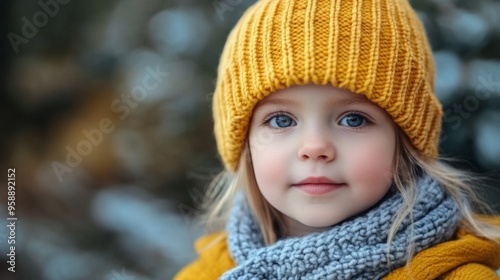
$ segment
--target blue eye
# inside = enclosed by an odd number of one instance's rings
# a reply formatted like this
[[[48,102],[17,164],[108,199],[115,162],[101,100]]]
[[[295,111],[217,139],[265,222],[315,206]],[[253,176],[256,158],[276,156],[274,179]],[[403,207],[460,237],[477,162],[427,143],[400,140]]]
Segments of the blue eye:
[[[293,119],[286,115],[280,114],[278,115],[276,115],[268,120],[267,122],[269,125],[270,126],[276,128],[285,128],[291,126],[296,125],[296,123]]]
[[[360,115],[356,114],[349,114],[345,116],[340,122],[341,125],[351,127],[360,127],[366,125],[368,122],[366,118]]]

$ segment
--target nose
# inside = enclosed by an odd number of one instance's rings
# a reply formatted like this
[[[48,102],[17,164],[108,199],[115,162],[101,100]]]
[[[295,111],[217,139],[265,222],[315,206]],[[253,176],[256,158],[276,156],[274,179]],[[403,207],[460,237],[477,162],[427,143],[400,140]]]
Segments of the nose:
[[[298,156],[300,160],[318,160],[327,162],[332,161],[335,157],[335,148],[331,136],[321,132],[316,132],[318,133],[313,133],[304,137],[298,152]]]

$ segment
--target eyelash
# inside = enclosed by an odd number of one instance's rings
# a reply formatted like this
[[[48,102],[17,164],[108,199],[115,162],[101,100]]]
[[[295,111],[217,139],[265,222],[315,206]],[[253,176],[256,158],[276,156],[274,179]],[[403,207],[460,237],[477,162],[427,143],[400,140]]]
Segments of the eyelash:
[[[357,111],[349,111],[342,115],[341,119],[339,120],[343,120],[346,116],[353,115],[361,117],[366,121],[366,124],[360,127],[347,127],[350,129],[357,131],[361,130],[372,124],[372,122],[364,113]],[[293,119],[289,114],[283,111],[278,111],[273,113],[263,120],[262,125],[269,127],[276,130],[285,129],[289,127],[280,128],[272,127],[268,124],[273,118],[277,116],[284,115],[289,117]]]
[[[289,114],[283,111],[278,111],[273,113],[263,120],[262,125],[269,127],[273,129],[278,129],[276,130],[285,129],[289,127],[280,128],[272,127],[269,124],[269,123],[273,118],[277,116],[284,115],[289,117],[293,119]]]
[[[364,129],[373,123],[364,113],[357,111],[351,111],[341,115],[343,116],[339,119],[342,120],[347,116],[352,115],[358,116],[363,118],[366,122],[367,123],[362,126],[358,127],[348,127],[351,129],[357,131]]]

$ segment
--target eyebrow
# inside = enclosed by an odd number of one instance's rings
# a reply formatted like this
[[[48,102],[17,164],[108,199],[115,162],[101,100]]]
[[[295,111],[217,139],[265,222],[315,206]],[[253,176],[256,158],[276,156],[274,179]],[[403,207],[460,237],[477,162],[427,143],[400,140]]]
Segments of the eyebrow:
[[[348,98],[345,98],[331,102],[327,103],[329,106],[332,105],[346,106],[356,104],[362,104],[375,105],[374,103],[367,99],[364,95],[358,94],[356,94],[356,97],[352,96]]]
[[[346,98],[339,99],[326,103],[326,106],[346,106],[358,104],[373,105],[377,106],[367,99],[364,95],[356,94],[357,95]],[[265,99],[258,102],[254,109],[254,113],[261,107],[268,104],[272,105],[293,106],[297,106],[298,103],[293,100],[289,99],[277,98],[272,99]]]
[[[287,99],[278,99],[274,98],[276,99],[265,99],[258,102],[254,108],[254,112],[255,112],[261,107],[265,105],[271,104],[272,105],[296,106],[298,104],[295,101]]]

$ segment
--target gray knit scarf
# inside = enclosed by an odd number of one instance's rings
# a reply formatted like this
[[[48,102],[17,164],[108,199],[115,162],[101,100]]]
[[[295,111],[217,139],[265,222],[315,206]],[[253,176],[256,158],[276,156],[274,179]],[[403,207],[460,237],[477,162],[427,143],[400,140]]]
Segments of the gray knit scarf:
[[[381,202],[361,215],[336,225],[325,231],[309,234],[305,236],[281,239],[269,246],[265,246],[257,224],[251,213],[243,195],[237,197],[227,224],[228,244],[231,255],[238,265],[223,275],[220,279],[350,279],[380,279],[389,273],[392,269],[405,265],[410,234],[410,218],[405,220],[391,243],[390,257],[391,267],[389,267],[387,256],[387,239],[392,219],[404,202],[400,193],[393,191]],[[457,204],[446,194],[436,181],[428,177],[424,177],[418,180],[418,193],[419,199],[413,210],[414,226],[414,239],[416,246],[416,253],[450,239],[456,230],[460,216]]]

